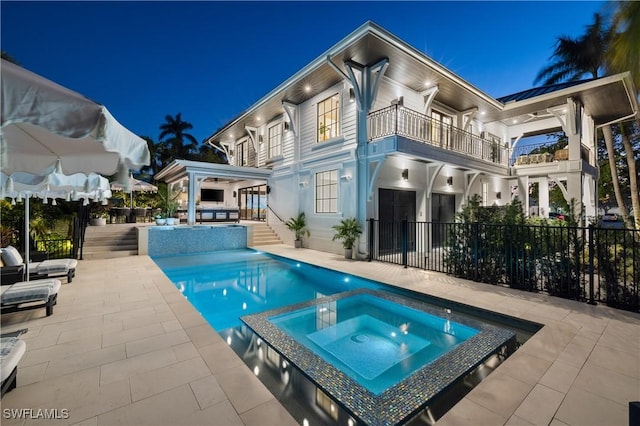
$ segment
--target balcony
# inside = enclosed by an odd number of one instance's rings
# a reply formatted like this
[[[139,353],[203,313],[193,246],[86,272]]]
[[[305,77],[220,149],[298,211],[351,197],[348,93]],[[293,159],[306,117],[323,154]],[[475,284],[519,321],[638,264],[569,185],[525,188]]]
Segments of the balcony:
[[[564,143],[551,143],[520,146],[514,149],[511,158],[511,165],[519,166],[536,165],[547,163],[568,161],[569,151],[565,141]],[[589,148],[582,144],[580,148],[581,159],[588,164],[591,158],[591,152]]]
[[[509,166],[509,149],[496,142],[488,140],[450,125],[445,124],[428,116],[399,105],[393,105],[384,109],[370,113],[367,118],[367,129],[369,142],[391,136],[401,136],[413,141],[487,162],[502,166]]]

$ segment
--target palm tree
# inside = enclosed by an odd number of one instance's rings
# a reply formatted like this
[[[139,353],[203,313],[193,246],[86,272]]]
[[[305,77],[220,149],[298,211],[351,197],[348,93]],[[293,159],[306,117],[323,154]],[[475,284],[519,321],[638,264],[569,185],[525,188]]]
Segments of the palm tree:
[[[552,62],[541,70],[534,80],[534,84],[542,81],[545,85],[557,83],[563,81],[576,81],[589,74],[594,79],[599,77],[601,71],[610,70],[606,53],[613,37],[611,30],[606,27],[602,15],[595,13],[593,24],[587,26],[585,34],[575,39],[570,37],[564,36],[559,37],[553,54],[551,58]],[[615,197],[622,216],[628,223],[628,215],[620,187],[616,165],[616,160],[613,142],[613,134],[610,124],[602,128],[607,151]],[[637,182],[634,178],[630,183],[631,192],[637,192]],[[627,162],[635,162],[633,155],[627,155]],[[640,216],[640,210],[636,212],[634,207],[636,217]],[[632,169],[635,170],[635,163]]]
[[[621,72],[630,71],[635,85],[636,89],[640,89],[640,2],[634,1],[620,1],[615,3],[616,7],[612,18],[611,33],[612,33],[610,45],[607,54],[607,58],[610,68],[616,72]]]
[[[166,122],[160,126],[161,134],[160,132],[159,139],[163,145],[171,151],[173,157],[187,158],[192,153],[197,152],[198,146],[198,142],[194,136],[186,132],[194,127],[192,124],[182,120],[180,112],[174,117],[167,115],[165,117]],[[164,137],[171,136],[168,140],[163,141]],[[188,141],[187,145],[185,145],[185,139]]]
[[[612,34],[610,47],[607,53],[607,58],[611,69],[617,72],[630,71],[636,88],[640,91],[640,2],[621,1],[616,3],[616,9],[612,19]],[[640,198],[635,160],[629,134],[630,127],[621,128],[621,138],[627,159],[629,170],[632,206],[634,212],[635,228],[640,230]],[[640,128],[640,117],[636,116],[637,128]]]
[[[538,73],[533,84],[541,82],[546,85],[558,83],[562,81],[574,81],[583,78],[585,74],[590,74],[593,79],[597,78],[606,65],[605,56],[606,48],[609,42],[610,33],[604,24],[602,15],[595,13],[594,18],[594,23],[588,26],[585,34],[578,38],[563,36],[558,37],[555,50],[551,57],[552,62]]]

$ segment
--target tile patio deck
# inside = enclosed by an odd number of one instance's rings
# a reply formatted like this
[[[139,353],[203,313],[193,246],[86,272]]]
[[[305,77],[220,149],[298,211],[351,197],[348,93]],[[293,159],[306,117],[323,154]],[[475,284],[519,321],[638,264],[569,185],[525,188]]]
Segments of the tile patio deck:
[[[2,398],[2,425],[60,424],[93,425],[293,425],[297,423],[146,255],[122,258],[80,261],[73,284],[63,284],[53,316],[45,317],[43,310],[2,315],[2,332],[28,327],[26,353],[18,368],[18,387]],[[545,324],[543,328],[441,419],[438,425],[628,425],[628,401],[640,401],[640,315],[623,311],[467,281],[440,274],[386,264],[348,261],[337,255],[279,245],[259,247],[266,251]],[[11,409],[31,409],[34,417],[40,409],[56,409],[66,419],[11,419]]]

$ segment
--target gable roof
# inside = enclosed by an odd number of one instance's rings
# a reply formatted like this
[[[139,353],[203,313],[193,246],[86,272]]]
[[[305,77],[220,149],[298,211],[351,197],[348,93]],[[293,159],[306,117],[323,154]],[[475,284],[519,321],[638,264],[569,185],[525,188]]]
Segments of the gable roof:
[[[436,100],[458,111],[465,111],[474,108],[484,112],[483,122],[502,121],[515,118],[521,115],[565,104],[568,96],[580,99],[598,124],[615,120],[638,113],[638,102],[629,72],[599,79],[571,82],[531,89],[497,99],[485,93],[421,52],[373,22],[368,21],[341,40],[256,102],[250,107],[206,139],[207,143],[233,142],[247,133],[245,126],[258,127],[284,114],[283,101],[298,105],[330,87],[344,81],[344,61],[351,61],[364,65],[373,65],[386,58],[389,62],[385,76],[418,93],[428,88],[425,84],[426,79],[439,86]],[[305,85],[311,87],[310,91],[304,90]]]

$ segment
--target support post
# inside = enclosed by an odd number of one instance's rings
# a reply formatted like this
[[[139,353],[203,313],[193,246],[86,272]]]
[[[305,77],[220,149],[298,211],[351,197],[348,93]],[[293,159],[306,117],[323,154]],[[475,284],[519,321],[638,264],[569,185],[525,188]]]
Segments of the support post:
[[[589,236],[588,246],[589,248],[589,299],[588,304],[593,305],[597,304],[594,299],[594,264],[595,259],[594,235],[595,227],[591,223],[588,228]]]
[[[402,265],[407,269],[408,245],[408,222],[406,218],[402,219],[401,226],[401,240],[402,260]]]

